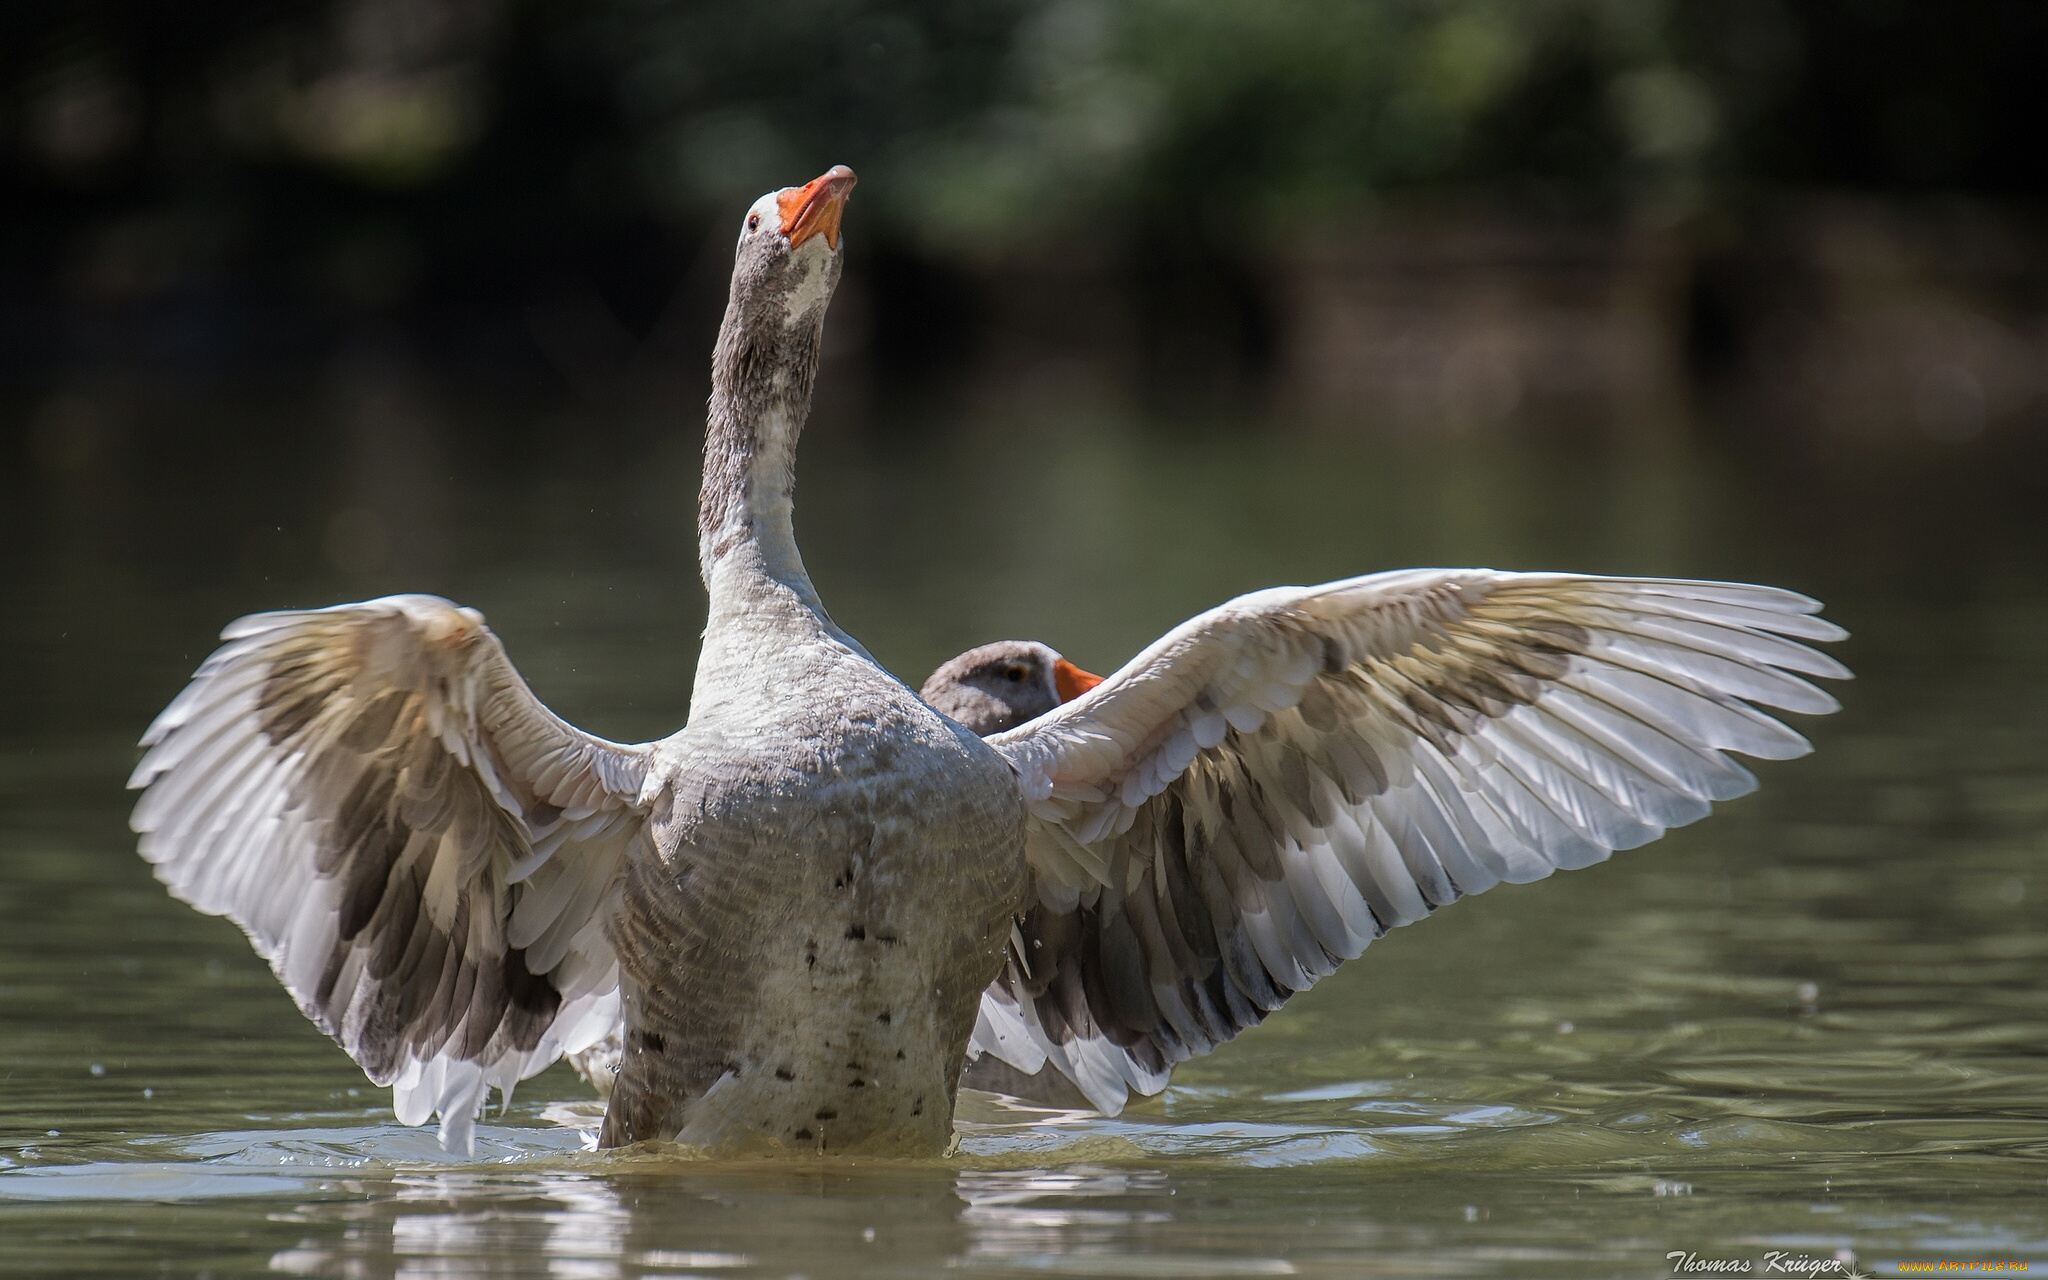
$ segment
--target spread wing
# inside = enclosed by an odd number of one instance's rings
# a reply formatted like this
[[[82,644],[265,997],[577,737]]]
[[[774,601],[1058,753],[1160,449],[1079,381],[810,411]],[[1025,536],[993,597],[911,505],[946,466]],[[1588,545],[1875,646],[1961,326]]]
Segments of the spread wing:
[[[991,741],[1016,767],[1032,813],[1026,854],[1036,884],[1005,971],[985,994],[972,1048],[1052,1087],[1048,1065],[1106,1113],[1165,1086],[1172,1065],[1230,1039],[1383,935],[1469,893],[1591,864],[1707,814],[1711,802],[1749,792],[1755,779],[1724,752],[1781,760],[1810,750],[1801,736],[1749,704],[1817,715],[1839,704],[1800,676],[1847,677],[1841,665],[1798,642],[1842,639],[1807,597],[1739,584],[1424,569],[1249,594],[1183,624],[1090,693]]]
[[[627,851],[646,836],[640,796],[651,749],[609,743],[569,727],[533,697],[476,611],[413,594],[312,611],[251,615],[226,628],[221,647],[149,729],[131,787],[147,787],[131,818],[143,854],[178,898],[239,923],[308,1016],[343,1046],[377,1084],[394,1086],[397,1117],[414,1125],[439,1112],[443,1145],[466,1151],[488,1087],[511,1085],[601,1037],[618,1017],[618,963],[604,932]]]

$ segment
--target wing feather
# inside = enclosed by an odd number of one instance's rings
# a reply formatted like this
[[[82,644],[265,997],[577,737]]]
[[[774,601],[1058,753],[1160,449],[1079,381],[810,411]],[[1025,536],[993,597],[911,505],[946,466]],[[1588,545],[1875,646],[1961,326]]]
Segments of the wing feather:
[[[1108,680],[1044,717],[991,739],[1015,766],[1032,814],[1027,854],[1038,888],[1020,923],[1019,955],[986,994],[972,1049],[1039,1080],[1056,1071],[1105,1112],[1163,1086],[1173,1064],[1231,1038],[1391,929],[1502,881],[1527,882],[1643,844],[1756,785],[1727,752],[1783,760],[1809,751],[1807,740],[1757,706],[1814,715],[1837,710],[1836,699],[1804,677],[1846,678],[1846,667],[1805,644],[1844,638],[1811,598],[1780,589],[1740,584],[1463,570],[1414,570],[1243,596],[1172,631]]]
[[[222,644],[151,726],[129,786],[144,789],[131,818],[143,854],[177,897],[239,923],[308,1016],[346,1048],[375,1082],[394,1086],[397,1115],[411,1125],[440,1113],[444,1145],[466,1150],[484,1097],[597,1040],[618,1016],[617,965],[603,927],[623,863],[646,830],[640,797],[651,749],[607,743],[565,725],[534,698],[478,615],[431,596],[398,596],[327,609],[254,615],[227,626]]]

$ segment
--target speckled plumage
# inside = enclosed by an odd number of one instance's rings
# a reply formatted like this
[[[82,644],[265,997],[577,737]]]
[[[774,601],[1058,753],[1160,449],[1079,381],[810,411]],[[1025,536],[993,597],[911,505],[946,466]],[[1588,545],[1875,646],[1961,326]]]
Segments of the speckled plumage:
[[[698,689],[718,693],[663,752],[672,780],[654,802],[650,824],[658,857],[629,867],[615,940],[625,978],[623,1059],[603,1131],[606,1145],[661,1136],[712,1146],[759,1142],[795,1149],[934,1151],[950,1140],[953,1093],[982,990],[999,970],[1014,906],[1023,891],[1023,803],[1006,763],[975,736],[932,711],[772,581],[745,570],[732,577],[764,595],[715,631]]]

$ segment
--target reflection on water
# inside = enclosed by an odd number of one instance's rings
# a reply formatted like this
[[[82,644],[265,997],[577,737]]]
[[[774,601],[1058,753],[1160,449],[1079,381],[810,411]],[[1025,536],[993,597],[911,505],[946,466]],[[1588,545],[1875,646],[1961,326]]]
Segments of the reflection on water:
[[[984,1171],[807,1171],[793,1179],[783,1170],[611,1177],[549,1173],[523,1177],[449,1173],[396,1179],[378,1197],[299,1204],[290,1220],[340,1230],[271,1254],[269,1269],[298,1275],[411,1277],[519,1271],[602,1280],[621,1276],[721,1272],[900,1275],[910,1270],[1022,1266],[1059,1269],[1059,1260],[1122,1255],[1134,1225],[1170,1223],[1170,1185],[1159,1171],[1077,1167],[1054,1170]],[[1174,1271],[1155,1256],[1143,1275],[1295,1274],[1281,1258],[1185,1256]],[[789,1183],[808,1182],[800,1230],[791,1230]],[[734,1247],[706,1247],[707,1234]]]
[[[445,1174],[393,1181],[388,1199],[341,1204],[308,1204],[296,1211],[299,1221],[343,1223],[339,1240],[306,1242],[271,1256],[270,1269],[298,1275],[388,1274],[401,1277],[444,1275],[509,1259],[539,1259],[549,1274],[600,1279],[622,1275],[621,1264],[669,1264],[691,1269],[750,1265],[747,1256],[712,1252],[638,1251],[628,1258],[626,1246],[632,1219],[615,1190],[599,1179],[556,1175],[507,1182],[473,1174]]]
[[[926,438],[874,437],[828,415],[806,446],[799,531],[837,618],[912,681],[959,648],[1003,636],[1037,636],[1104,670],[1195,610],[1247,588],[1404,564],[1461,563],[1760,578],[1814,592],[1853,633],[1842,715],[1809,724],[1815,756],[1761,768],[1763,792],[1609,865],[1487,894],[1375,944],[1369,955],[1120,1118],[1012,1111],[981,1095],[963,1100],[960,1155],[946,1162],[737,1165],[586,1150],[596,1111],[567,1070],[551,1070],[480,1130],[478,1160],[454,1166],[296,1012],[236,929],[170,901],[133,852],[122,791],[135,735],[237,613],[424,587],[482,607],[542,696],[574,721],[617,738],[655,737],[683,720],[703,603],[695,584],[690,441],[561,450],[573,422],[482,438],[391,368],[351,374],[348,393],[252,416],[327,424],[303,436],[233,430],[200,413],[133,405],[105,420],[85,461],[0,479],[0,551],[11,602],[0,622],[0,1259],[29,1271],[394,1276],[1065,1275],[1663,1275],[1669,1248],[1754,1258],[1770,1247],[1858,1257],[2048,1257],[2048,984],[2048,543],[2024,456],[1932,454],[1848,467],[1700,447],[1675,436],[1616,447],[1331,439],[1272,427],[1164,432],[1091,411],[1016,406]]]

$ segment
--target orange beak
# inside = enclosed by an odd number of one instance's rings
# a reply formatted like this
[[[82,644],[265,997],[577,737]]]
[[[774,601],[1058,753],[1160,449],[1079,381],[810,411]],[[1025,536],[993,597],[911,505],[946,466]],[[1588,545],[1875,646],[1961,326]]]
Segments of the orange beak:
[[[1062,702],[1072,701],[1103,682],[1104,677],[1089,672],[1059,657],[1054,663],[1054,680],[1057,692]]]
[[[777,194],[778,208],[782,228],[793,250],[814,235],[823,234],[830,248],[838,248],[843,205],[858,179],[852,170],[844,165],[836,165],[823,175],[800,188],[788,188]]]

